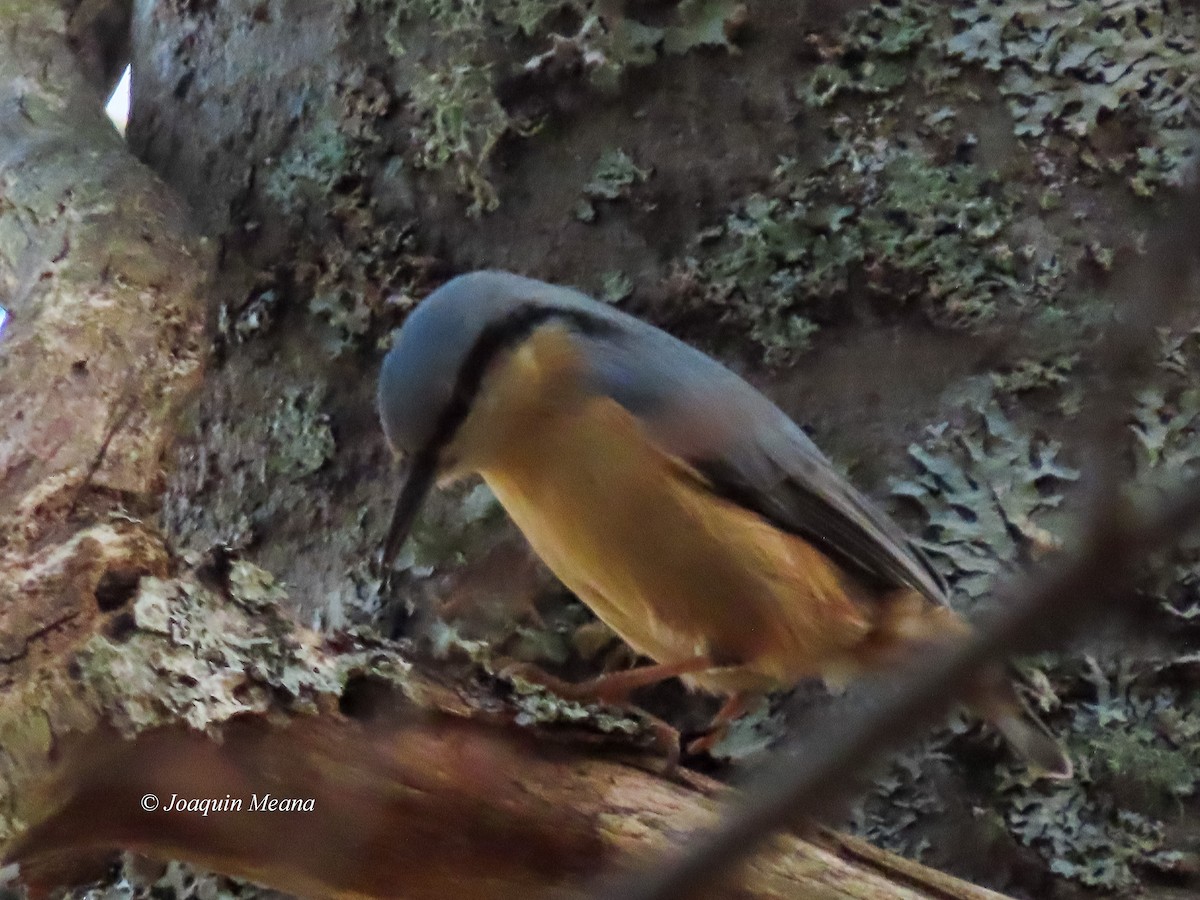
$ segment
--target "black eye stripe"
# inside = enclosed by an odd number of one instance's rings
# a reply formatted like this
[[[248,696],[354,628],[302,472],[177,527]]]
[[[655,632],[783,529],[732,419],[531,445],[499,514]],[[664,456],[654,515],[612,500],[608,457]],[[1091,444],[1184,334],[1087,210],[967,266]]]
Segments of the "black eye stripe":
[[[488,369],[500,353],[519,344],[542,325],[552,321],[564,322],[584,335],[600,335],[619,331],[618,325],[583,311],[551,307],[528,303],[518,307],[503,318],[485,327],[465,357],[460,367],[450,399],[437,421],[431,438],[416,458],[435,471],[437,467],[437,460],[442,450],[453,438],[469,414]]]
[[[385,541],[382,559],[385,571],[390,568],[408,536],[424,498],[430,489],[439,466],[439,457],[468,416],[488,368],[501,352],[520,343],[541,325],[550,321],[565,322],[578,332],[587,335],[611,334],[620,330],[616,324],[579,310],[567,310],[527,303],[517,308],[503,318],[485,327],[467,354],[458,372],[449,402],[438,418],[431,438],[413,457],[410,470],[401,491]]]

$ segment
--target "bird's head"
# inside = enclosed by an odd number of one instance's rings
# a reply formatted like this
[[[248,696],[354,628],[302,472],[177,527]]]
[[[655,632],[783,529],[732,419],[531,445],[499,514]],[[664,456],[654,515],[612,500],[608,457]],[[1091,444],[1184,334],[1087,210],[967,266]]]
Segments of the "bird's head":
[[[485,385],[485,374],[500,355],[516,348],[542,325],[558,321],[587,334],[616,329],[622,315],[574,290],[503,272],[481,271],[456,277],[428,296],[413,310],[397,333],[381,369],[377,399],[383,431],[394,453],[408,460],[408,473],[384,552],[385,563],[390,563],[403,542],[422,501],[439,472],[454,462],[446,453]]]

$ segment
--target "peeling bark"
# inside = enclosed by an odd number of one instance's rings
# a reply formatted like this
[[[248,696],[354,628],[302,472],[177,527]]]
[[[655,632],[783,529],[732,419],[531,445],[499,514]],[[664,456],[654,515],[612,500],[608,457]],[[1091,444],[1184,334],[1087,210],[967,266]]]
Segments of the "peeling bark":
[[[9,4],[0,11],[5,26],[0,33],[0,294],[10,317],[0,343],[0,688],[24,682],[44,663],[89,636],[102,606],[142,574],[164,572],[165,551],[151,529],[127,518],[155,510],[176,408],[199,378],[207,255],[181,207],[158,178],[131,157],[101,109],[111,71],[95,61],[108,44],[72,10],[41,4]],[[84,524],[115,516],[126,521],[83,533]],[[71,47],[91,47],[80,65]],[[98,3],[89,12],[105,18]]]
[[[5,794],[7,854],[37,893],[103,871],[80,868],[81,860],[100,866],[118,848],[185,861],[302,895],[334,897],[481,898],[525,897],[539,889],[561,897],[585,896],[594,879],[686,843],[690,831],[715,825],[724,788],[695,775],[676,782],[654,773],[659,761],[637,748],[648,732],[639,722],[584,715],[572,722],[564,705],[509,689],[506,697],[468,661],[442,665],[433,679],[403,645],[331,639],[291,625],[280,611],[286,598],[266,573],[245,562],[211,559],[172,578],[145,576],[128,603],[97,618],[95,635],[70,656],[48,664],[0,702],[0,788]],[[831,833],[806,840],[787,834],[708,897],[995,898],[993,894]],[[213,806],[209,813],[141,808],[147,794],[164,807],[185,800],[242,801],[241,809]],[[311,808],[270,812],[252,808],[266,796],[311,803]],[[91,534],[76,545],[118,546],[123,538],[115,531]]]
[[[205,281],[210,262],[203,242],[190,227],[186,213],[157,178],[131,156],[101,108],[105,65],[81,67],[70,46],[78,43],[66,10],[49,3],[12,4],[0,9],[4,27],[0,42],[0,293],[11,316],[0,344],[0,570],[20,569],[20,559],[32,550],[68,538],[72,519],[96,518],[119,506],[138,513],[153,509],[162,480],[162,461],[177,404],[195,384],[200,370]]]
[[[153,173],[133,159],[103,112],[103,100],[127,56],[128,3],[65,4],[12,2],[0,6],[0,298],[10,317],[0,339],[0,685],[11,712],[4,725],[0,832],[14,830],[14,790],[42,770],[56,735],[89,731],[97,723],[101,708],[69,689],[73,676],[56,666],[92,635],[103,610],[130,596],[142,574],[165,574],[167,553],[152,528],[132,517],[155,510],[162,481],[162,459],[172,437],[177,408],[199,379],[208,254],[181,206]]]

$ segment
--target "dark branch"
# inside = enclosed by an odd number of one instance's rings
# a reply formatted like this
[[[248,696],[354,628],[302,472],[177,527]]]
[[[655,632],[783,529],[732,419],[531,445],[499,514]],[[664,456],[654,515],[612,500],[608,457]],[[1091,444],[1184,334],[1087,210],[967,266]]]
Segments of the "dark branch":
[[[770,833],[836,812],[859,783],[863,772],[957,705],[977,671],[1016,654],[1059,647],[1093,624],[1133,590],[1136,564],[1152,553],[1170,548],[1200,524],[1200,479],[1186,484],[1152,513],[1135,513],[1124,498],[1121,448],[1131,391],[1149,369],[1156,324],[1166,322],[1188,293],[1185,289],[1195,270],[1197,228],[1200,224],[1200,198],[1189,192],[1155,233],[1149,254],[1129,270],[1124,286],[1125,300],[1097,355],[1102,387],[1089,423],[1094,453],[1090,530],[1074,558],[1019,586],[1002,590],[996,607],[1005,611],[967,640],[928,660],[890,692],[880,683],[881,700],[866,712],[829,717],[801,755],[783,752],[751,784],[743,801],[733,807],[720,827],[694,841],[686,852],[632,876],[601,885],[595,895],[609,900],[668,900],[704,896],[717,878],[758,849]]]

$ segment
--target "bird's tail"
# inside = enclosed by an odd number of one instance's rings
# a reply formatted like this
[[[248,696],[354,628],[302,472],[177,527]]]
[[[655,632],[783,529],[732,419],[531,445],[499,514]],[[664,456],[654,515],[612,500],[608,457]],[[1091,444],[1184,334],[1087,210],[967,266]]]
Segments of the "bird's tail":
[[[1004,666],[997,666],[978,676],[966,702],[970,710],[996,728],[1015,752],[1038,774],[1054,779],[1069,779],[1073,773],[1072,763],[1060,743],[1049,729],[1036,715],[1016,690],[1013,672]],[[889,596],[886,603],[876,606],[882,611],[872,633],[856,650],[856,660],[865,668],[881,668],[915,652],[918,648],[938,645],[949,639],[961,638],[970,632],[969,626],[947,606],[933,603],[925,596],[913,589],[903,589]]]
[[[1014,751],[1038,774],[1055,779],[1070,779],[1073,774],[1073,767],[1070,759],[1061,744],[1046,725],[1040,720],[1017,691],[1009,674],[1002,669],[993,671],[980,681],[979,688],[971,699],[971,707],[979,715],[997,729]]]

